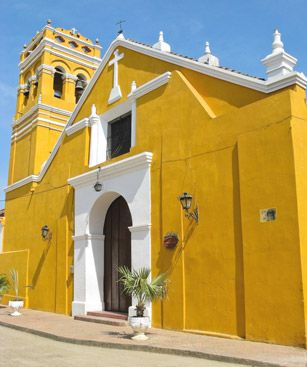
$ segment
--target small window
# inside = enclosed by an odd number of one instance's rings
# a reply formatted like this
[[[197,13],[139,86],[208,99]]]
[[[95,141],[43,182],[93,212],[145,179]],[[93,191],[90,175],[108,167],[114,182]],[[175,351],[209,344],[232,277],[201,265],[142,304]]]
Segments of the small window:
[[[63,88],[63,81],[64,75],[65,73],[63,69],[59,67],[56,67],[55,70],[53,86],[54,92],[54,97],[58,98],[62,98]]]
[[[64,38],[60,36],[56,36],[55,39],[57,42],[62,43],[64,42]]]
[[[83,46],[82,49],[85,53],[90,53],[91,51],[91,49],[89,47],[85,46]]]
[[[117,119],[109,123],[108,127],[107,148],[107,158],[110,159],[121,155],[126,153],[130,151],[131,145],[131,113],[124,115]]]
[[[78,46],[76,42],[72,41],[70,41],[69,44],[72,48],[77,48]]]

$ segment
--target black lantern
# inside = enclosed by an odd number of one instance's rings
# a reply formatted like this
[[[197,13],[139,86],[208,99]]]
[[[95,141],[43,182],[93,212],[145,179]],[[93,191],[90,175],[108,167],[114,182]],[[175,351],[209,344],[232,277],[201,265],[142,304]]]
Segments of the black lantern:
[[[184,192],[179,198],[180,201],[183,209],[186,211],[190,209],[192,201],[192,195],[191,195],[186,192]]]
[[[96,192],[100,192],[102,190],[102,186],[104,186],[99,182],[97,181],[94,186],[94,188]]]
[[[43,240],[45,240],[50,239],[51,233],[49,227],[46,225],[44,225],[41,229],[41,235]]]
[[[97,182],[93,185],[95,186],[93,186],[96,192],[100,192],[101,191],[103,187],[102,183],[99,182],[99,175],[101,168],[102,167],[98,167],[97,174]]]
[[[193,197],[189,194],[186,192],[185,192],[181,195],[180,195],[179,199],[182,207],[185,212],[185,215],[187,218],[195,220],[196,223],[198,223],[199,217],[198,211],[198,207],[197,207],[190,212],[189,211],[191,207]]]

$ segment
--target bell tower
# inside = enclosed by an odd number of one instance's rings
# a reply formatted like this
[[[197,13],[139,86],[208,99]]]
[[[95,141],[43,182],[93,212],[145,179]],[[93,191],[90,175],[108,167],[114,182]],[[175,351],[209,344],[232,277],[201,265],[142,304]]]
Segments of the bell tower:
[[[46,26],[34,36],[29,44],[25,45],[20,55],[19,72],[19,83],[17,93],[16,113],[14,118],[12,132],[8,185],[32,175],[37,175],[41,170],[42,166],[49,156],[58,138],[88,83],[101,61],[100,56],[101,47],[98,38],[95,43],[80,34],[76,29],[66,30],[62,28],[54,28],[49,19]]]

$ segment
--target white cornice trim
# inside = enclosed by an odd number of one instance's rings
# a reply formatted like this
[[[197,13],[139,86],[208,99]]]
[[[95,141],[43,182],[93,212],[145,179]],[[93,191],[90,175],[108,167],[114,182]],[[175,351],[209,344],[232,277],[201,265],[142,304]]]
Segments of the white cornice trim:
[[[37,47],[43,38],[43,30],[39,32],[34,38],[34,40],[30,42],[28,46],[24,49],[23,49],[21,53],[23,54],[26,53],[31,50],[31,48],[35,45],[33,44],[37,43]]]
[[[46,104],[40,103],[39,103],[34,106],[16,121],[13,121],[13,126],[15,126],[22,123],[24,121],[30,117],[36,112],[40,109],[48,111],[54,113],[69,117],[72,113],[70,111],[54,107]]]
[[[89,126],[90,124],[89,119],[87,118],[85,118],[67,128],[66,129],[66,134],[69,136],[84,128]]]
[[[295,72],[291,72],[289,73],[284,75],[280,77],[271,78],[265,82],[266,86],[266,93],[274,92],[274,91],[297,84],[298,85],[305,89],[306,89],[307,84],[307,80],[306,76],[302,73]]]
[[[165,72],[165,73],[153,79],[137,88],[130,93],[128,97],[133,97],[138,98],[168,83],[169,80],[171,76],[171,72]]]
[[[67,56],[67,55],[62,52],[58,52],[53,50],[49,48],[46,48],[45,51],[48,52],[53,55],[58,56],[66,60],[72,61],[78,64],[92,69],[95,70],[97,69],[99,64],[89,64],[89,63],[78,60],[76,58]]]
[[[89,55],[71,48],[58,43],[55,41],[49,38],[44,38],[43,42],[47,47],[47,45],[59,51],[65,52],[73,55],[77,57],[93,63],[98,64],[101,62],[101,59],[97,57]]]
[[[100,49],[102,49],[102,46],[100,45],[89,42],[86,41],[70,35],[60,31],[55,28],[52,27],[47,25],[46,27],[45,25],[45,29],[47,29],[51,30],[56,34],[63,36],[69,39],[82,44],[95,48]]]
[[[120,161],[104,166],[99,169],[96,169],[80,175],[69,179],[68,183],[76,189],[87,186],[91,184],[94,184],[97,179],[97,174],[98,170],[99,170],[99,176],[102,181],[120,174],[120,175],[128,173],[132,171],[135,172],[135,170],[140,169],[149,168],[151,164],[153,154],[149,152],[145,152],[140,154],[120,160]]]
[[[29,183],[34,182],[38,182],[38,176],[36,175],[31,175],[14,183],[10,185],[3,189],[5,193],[12,191]]]
[[[30,131],[27,130],[31,130],[38,126],[47,128],[53,130],[57,131],[62,132],[64,127],[65,127],[65,124],[52,121],[52,120],[47,119],[38,117],[33,120],[28,124],[24,126],[19,130],[14,132],[11,137],[12,141],[14,139],[20,138]],[[34,126],[35,123],[40,121],[42,122],[46,122],[52,125],[58,126],[62,127],[62,129],[58,129],[53,126],[47,125],[37,124]]]
[[[26,59],[19,63],[19,67],[21,72],[23,72],[38,59],[43,51],[46,50],[51,51],[51,53],[54,53],[53,49],[57,51],[64,52],[80,59],[92,63],[91,66],[92,68],[94,63],[94,65],[98,66],[102,59],[92,56],[88,55],[78,51],[62,45],[53,40],[48,38],[44,38],[37,47]],[[80,61],[73,58],[74,61],[80,63]],[[51,47],[51,50],[45,47]],[[68,58],[65,54],[64,57]]]

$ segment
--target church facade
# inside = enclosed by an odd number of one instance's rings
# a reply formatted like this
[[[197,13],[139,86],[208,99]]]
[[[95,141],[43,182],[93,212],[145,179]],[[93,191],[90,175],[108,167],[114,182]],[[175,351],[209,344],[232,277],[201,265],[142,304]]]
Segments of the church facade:
[[[49,22],[22,51],[16,115],[13,124],[9,178],[6,194],[4,238],[0,261],[1,273],[15,267],[20,274],[22,295],[28,308],[75,315],[95,311],[126,312],[132,302],[121,294],[118,283],[117,267],[124,264],[133,269],[149,267],[154,275],[166,271],[169,276],[168,298],[149,306],[153,326],[300,346],[306,346],[307,288],[307,229],[305,225],[307,184],[306,166],[307,114],[305,99],[306,76],[293,70],[297,60],[285,52],[279,31],[275,31],[272,52],[262,60],[267,70],[267,79],[260,79],[221,67],[207,44],[204,55],[195,60],[173,53],[161,34],[157,43],[150,46],[126,39],[122,33],[113,41],[101,59],[99,42],[94,43],[74,30],[55,29]],[[174,248],[167,248],[165,238],[170,232],[178,236],[179,241]],[[183,209],[184,198],[192,200],[190,208]]]

